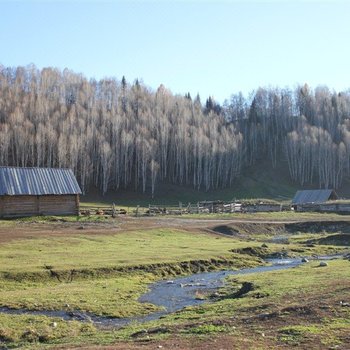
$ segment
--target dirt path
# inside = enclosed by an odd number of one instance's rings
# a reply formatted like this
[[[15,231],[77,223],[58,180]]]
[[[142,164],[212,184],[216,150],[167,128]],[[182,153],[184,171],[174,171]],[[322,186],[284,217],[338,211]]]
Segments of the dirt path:
[[[0,243],[18,239],[28,239],[40,237],[44,237],[68,235],[77,235],[81,234],[86,235],[97,235],[101,234],[106,235],[113,235],[119,232],[150,229],[167,228],[186,230],[193,232],[200,231],[205,231],[214,234],[213,228],[217,226],[244,225],[268,225],[289,224],[307,222],[322,222],[322,216],[317,220],[309,220],[305,219],[297,220],[269,220],[259,219],[255,220],[249,219],[235,219],[231,218],[223,219],[198,219],[175,217],[132,217],[127,216],[114,219],[109,219],[104,222],[65,222],[59,221],[39,223],[37,222],[26,222],[16,221],[4,226],[0,226]],[[342,222],[350,222],[349,217],[341,217]]]
[[[223,335],[219,337],[206,337],[205,339],[193,338],[183,338],[175,337],[170,339],[157,341],[151,341],[149,342],[145,341],[137,343],[128,343],[124,342],[108,346],[86,346],[70,348],[65,347],[55,349],[73,349],[77,350],[81,349],[92,350],[155,350],[161,349],[166,350],[240,350],[255,349],[256,344],[253,346],[251,339],[247,338],[242,343],[242,340],[237,341],[235,336]]]

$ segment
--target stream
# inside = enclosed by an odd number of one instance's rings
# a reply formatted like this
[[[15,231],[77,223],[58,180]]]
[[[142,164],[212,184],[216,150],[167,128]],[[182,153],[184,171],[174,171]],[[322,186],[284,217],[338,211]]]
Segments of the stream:
[[[180,310],[188,306],[194,306],[202,304],[209,301],[196,298],[197,293],[202,293],[213,292],[224,285],[226,277],[232,275],[243,275],[253,273],[260,273],[285,269],[296,267],[303,263],[301,258],[285,258],[283,259],[268,259],[267,261],[271,265],[237,270],[230,270],[198,273],[185,277],[181,277],[171,280],[164,280],[153,283],[149,287],[149,291],[139,298],[139,302],[146,303],[151,303],[158,306],[163,307],[163,310],[143,316],[135,317],[121,318],[97,316],[91,313],[76,310],[72,311],[61,310],[59,311],[41,310],[13,309],[5,307],[0,307],[0,313],[21,315],[25,314],[32,315],[44,315],[50,317],[58,317],[67,320],[76,320],[86,322],[93,322],[96,326],[117,327],[124,326],[132,322],[144,322],[158,319],[166,315]],[[341,257],[342,256],[321,256],[317,260],[328,260]]]

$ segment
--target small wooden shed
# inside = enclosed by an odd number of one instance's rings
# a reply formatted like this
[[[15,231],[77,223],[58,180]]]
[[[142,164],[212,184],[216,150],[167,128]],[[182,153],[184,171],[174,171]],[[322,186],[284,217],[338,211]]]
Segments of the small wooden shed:
[[[298,191],[292,200],[292,206],[294,210],[301,211],[318,211],[321,204],[328,202],[326,201],[334,200],[338,199],[338,195],[334,190],[330,189],[323,189],[318,190],[304,190]]]
[[[79,197],[81,190],[71,169],[53,168],[30,168],[8,167],[0,167],[0,217],[14,217],[44,215],[79,215]]]
[[[338,199],[338,197],[335,191],[331,189],[320,189],[318,190],[302,190],[298,191],[292,200],[292,204],[294,205],[310,203],[323,203],[332,200]]]

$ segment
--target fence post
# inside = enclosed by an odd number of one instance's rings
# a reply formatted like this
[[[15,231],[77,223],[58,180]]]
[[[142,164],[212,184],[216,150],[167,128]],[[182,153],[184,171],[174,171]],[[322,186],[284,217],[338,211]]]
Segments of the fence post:
[[[179,207],[180,215],[182,215],[182,202],[179,202]]]

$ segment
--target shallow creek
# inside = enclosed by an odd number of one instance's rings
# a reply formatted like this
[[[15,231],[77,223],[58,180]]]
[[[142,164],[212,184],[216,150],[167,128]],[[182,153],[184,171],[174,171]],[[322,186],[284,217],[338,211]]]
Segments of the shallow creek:
[[[139,298],[139,302],[150,303],[164,308],[163,310],[149,314],[145,316],[124,318],[101,317],[90,313],[79,311],[68,311],[64,310],[56,311],[42,310],[38,311],[23,309],[12,309],[5,307],[0,307],[0,313],[13,314],[43,315],[51,317],[59,317],[65,320],[77,320],[87,322],[92,322],[97,326],[116,327],[120,327],[136,321],[141,323],[152,320],[158,319],[167,314],[175,312],[189,306],[195,306],[209,301],[195,298],[198,293],[204,293],[213,292],[224,285],[226,277],[230,275],[243,275],[253,273],[260,273],[291,268],[298,266],[303,263],[300,258],[286,258],[284,259],[270,259],[266,261],[271,265],[237,270],[232,270],[198,273],[186,277],[182,277],[171,280],[165,280],[153,283],[149,287],[149,291]],[[328,260],[338,258],[334,256],[324,256],[317,259],[322,260]]]

